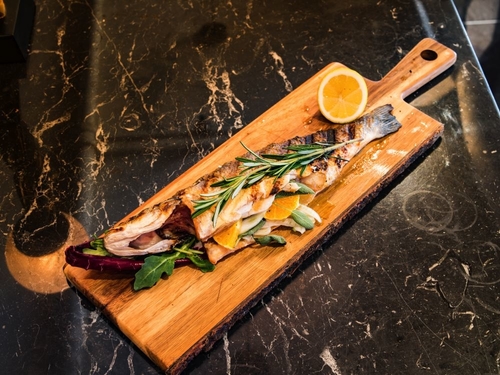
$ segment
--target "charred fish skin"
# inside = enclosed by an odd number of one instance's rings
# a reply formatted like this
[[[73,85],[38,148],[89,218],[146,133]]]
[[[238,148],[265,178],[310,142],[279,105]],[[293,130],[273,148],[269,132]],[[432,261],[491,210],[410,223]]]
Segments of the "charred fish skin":
[[[358,139],[362,141],[348,144],[334,151],[328,159],[319,159],[315,161],[308,166],[300,177],[300,182],[306,185],[318,193],[333,183],[338,177],[341,171],[346,164],[368,144],[373,141],[395,132],[401,127],[401,123],[392,114],[393,107],[389,104],[375,109],[370,113],[349,124],[341,125],[337,125],[333,128],[312,134],[312,139],[305,137],[295,139],[300,144],[307,144],[307,142],[318,143],[340,143]]]
[[[211,244],[206,249],[210,259],[210,249],[218,253],[211,258],[216,261],[241,248],[241,244],[235,249],[227,249],[214,242],[211,237],[236,221],[266,210],[272,203],[276,194],[281,190],[290,191],[293,182],[300,182],[317,193],[331,185],[337,178],[347,162],[369,143],[396,131],[402,126],[392,114],[393,106],[385,105],[375,109],[352,123],[341,125],[334,125],[330,128],[302,137],[296,137],[280,143],[271,144],[257,152],[256,155],[275,154],[282,155],[290,152],[289,146],[322,143],[335,144],[360,139],[359,141],[347,144],[333,151],[329,156],[315,160],[302,171],[293,170],[278,179],[267,177],[246,189],[242,189],[237,196],[229,200],[227,205],[220,211],[216,226],[213,221],[214,207],[194,218],[180,215],[178,220],[183,221],[181,227],[186,228],[200,240]],[[174,197],[153,207],[145,209],[134,217],[112,228],[104,237],[104,245],[110,253],[121,256],[131,256],[166,251],[175,245],[175,239],[162,239],[163,228],[173,214],[182,208],[186,212],[195,212],[194,201],[201,200],[207,195],[216,194],[221,188],[212,186],[214,183],[237,176],[241,173],[242,163],[238,161],[230,161],[199,179],[191,186],[178,192]],[[168,228],[172,230],[172,220]],[[247,153],[245,157],[254,157]]]

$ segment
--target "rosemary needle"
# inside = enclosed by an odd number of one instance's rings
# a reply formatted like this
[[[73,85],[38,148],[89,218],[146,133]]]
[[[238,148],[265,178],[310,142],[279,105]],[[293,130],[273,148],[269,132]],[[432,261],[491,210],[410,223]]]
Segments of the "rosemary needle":
[[[242,169],[238,175],[213,183],[211,186],[221,188],[211,193],[201,194],[202,199],[193,201],[194,205],[194,211],[191,217],[195,218],[211,208],[215,205],[215,209],[212,221],[215,226],[220,213],[228,201],[235,198],[241,190],[250,187],[266,177],[280,178],[293,170],[300,170],[300,174],[304,173],[305,168],[314,161],[322,157],[330,157],[333,151],[348,144],[361,141],[361,139],[355,139],[337,144],[323,143],[317,143],[305,145],[292,145],[287,147],[288,153],[284,154],[264,154],[260,155],[250,149],[241,142],[242,146],[255,158],[245,157],[237,157],[236,160],[240,162]]]

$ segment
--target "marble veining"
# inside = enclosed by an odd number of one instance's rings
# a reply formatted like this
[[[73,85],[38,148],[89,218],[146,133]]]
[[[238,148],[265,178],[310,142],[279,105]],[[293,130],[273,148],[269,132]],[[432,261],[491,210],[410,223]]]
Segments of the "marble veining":
[[[380,79],[421,39],[429,36],[456,50],[458,57],[455,66],[406,100],[445,125],[444,135],[428,153],[418,159],[379,196],[255,306],[208,351],[195,357],[184,372],[188,374],[453,374],[497,374],[500,370],[498,317],[500,312],[499,152],[499,114],[451,1],[414,0],[328,2],[280,1],[178,1],[123,2],[38,0],[28,63],[0,66],[0,227],[2,244],[0,303],[0,368],[8,374],[157,374],[162,372],[91,303],[61,279],[62,252],[68,244],[81,242],[111,226],[326,65],[337,60],[374,80]],[[396,156],[401,150],[384,150]]]

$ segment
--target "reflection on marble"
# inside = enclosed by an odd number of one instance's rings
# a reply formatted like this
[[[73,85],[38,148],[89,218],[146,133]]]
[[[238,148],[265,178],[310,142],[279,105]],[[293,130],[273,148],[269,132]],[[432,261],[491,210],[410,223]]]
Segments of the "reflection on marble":
[[[500,372],[498,317],[500,313],[499,224],[499,116],[451,1],[411,0],[329,2],[181,1],[119,2],[38,0],[30,54],[26,66],[0,65],[0,247],[6,255],[0,258],[0,349],[0,368],[8,374],[159,374],[160,370],[92,305],[60,278],[61,249],[68,243],[107,229],[330,62],[339,61],[375,81],[383,77],[420,39],[430,36],[455,50],[459,56],[455,67],[407,99],[415,106],[445,124],[444,137],[293,274],[284,280],[206,352],[194,358],[185,374],[296,374],[407,373],[486,374]]]
[[[55,246],[47,238],[56,236],[58,227],[51,230],[41,227],[33,230],[36,236],[27,235],[27,240],[22,242],[20,246],[17,245],[15,235],[19,233],[15,228],[13,232],[8,234],[5,250],[5,255],[7,267],[12,277],[19,283],[26,288],[32,291],[45,294],[61,292],[69,286],[63,272],[63,267],[65,263],[64,251],[70,245],[87,241],[89,237],[84,228],[73,218],[66,215],[61,215],[67,224],[67,229],[62,233],[66,235],[63,241]],[[37,229],[48,232],[46,236],[37,235]]]

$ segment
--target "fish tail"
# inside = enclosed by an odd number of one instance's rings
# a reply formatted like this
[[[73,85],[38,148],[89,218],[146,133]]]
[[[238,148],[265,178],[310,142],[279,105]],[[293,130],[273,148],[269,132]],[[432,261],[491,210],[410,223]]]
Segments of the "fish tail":
[[[393,107],[392,105],[388,104],[377,108],[373,110],[374,111],[368,115],[371,117],[370,125],[373,129],[372,130],[376,133],[377,137],[382,137],[388,134],[395,132],[402,126],[401,124],[392,113]]]

